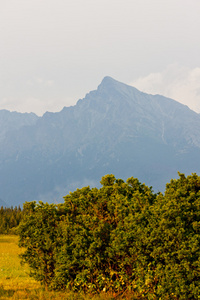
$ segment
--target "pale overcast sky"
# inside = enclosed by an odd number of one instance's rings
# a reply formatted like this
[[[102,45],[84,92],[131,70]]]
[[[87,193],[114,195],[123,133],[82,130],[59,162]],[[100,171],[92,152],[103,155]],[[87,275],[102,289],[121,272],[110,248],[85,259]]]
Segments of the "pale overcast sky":
[[[69,0],[0,0],[0,109],[16,110],[22,112],[34,112],[41,116],[45,111],[59,111],[65,106],[73,105],[89,91],[96,89],[105,76],[110,76],[125,83],[130,84],[141,90],[154,94],[162,94],[173,98],[200,112],[200,0]]]

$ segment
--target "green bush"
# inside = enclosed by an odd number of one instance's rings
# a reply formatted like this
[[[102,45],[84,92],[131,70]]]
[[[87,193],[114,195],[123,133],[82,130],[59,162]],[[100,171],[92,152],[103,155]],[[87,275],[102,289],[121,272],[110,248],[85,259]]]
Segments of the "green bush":
[[[152,209],[153,211],[153,219],[158,221],[152,224],[152,231],[149,240],[149,245],[152,249],[151,255],[155,267],[153,272],[157,282],[155,290],[157,296],[161,297],[169,295],[169,299],[173,294],[175,299],[199,299],[200,295],[200,208],[200,177],[195,174],[187,177],[183,174],[179,174],[180,179],[172,180],[166,186],[166,190],[164,196],[160,194],[157,198]]]
[[[32,202],[24,205],[24,218],[19,227],[20,246],[27,248],[22,256],[23,261],[28,263],[31,268],[31,275],[50,288],[61,289],[82,290],[86,292],[95,292],[106,291],[120,293],[131,291],[141,299],[197,299],[200,295],[200,232],[200,177],[195,174],[187,177],[183,174],[179,174],[180,178],[167,184],[165,194],[153,194],[152,189],[141,183],[135,178],[130,178],[125,182],[120,179],[115,179],[114,175],[105,175],[101,181],[101,189],[85,187],[67,195],[64,204],[56,205]]]
[[[94,290],[98,291],[105,290],[111,290],[118,291],[122,290],[128,286],[132,287],[134,282],[137,280],[135,273],[137,258],[137,246],[138,237],[145,228],[148,223],[149,208],[155,197],[150,189],[144,185],[141,185],[137,179],[130,178],[126,183],[122,180],[115,180],[114,175],[108,175],[103,177],[101,182],[103,187],[99,189],[91,189],[88,187],[76,191],[65,197],[65,209],[66,215],[60,223],[60,234],[59,239],[63,242],[62,246],[57,254],[57,261],[54,282],[55,286],[65,287],[66,286],[75,289]]]
[[[57,229],[59,218],[60,218],[59,211],[55,205],[46,203],[39,202],[37,205],[36,202],[24,203],[24,217],[18,229],[19,237],[20,235],[19,244],[20,247],[25,247],[25,253],[21,254],[22,262],[28,263],[31,269],[30,275],[45,285],[49,287],[54,276],[55,264],[56,263],[55,256],[57,246],[59,242],[57,238]]]

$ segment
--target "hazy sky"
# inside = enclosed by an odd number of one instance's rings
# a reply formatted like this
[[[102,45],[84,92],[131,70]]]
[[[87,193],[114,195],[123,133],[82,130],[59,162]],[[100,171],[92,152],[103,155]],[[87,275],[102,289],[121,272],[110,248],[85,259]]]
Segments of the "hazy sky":
[[[162,94],[174,98],[200,112],[200,0],[69,0],[0,0],[0,109],[14,110],[24,112],[35,112],[40,116],[46,111],[59,111],[65,106],[73,105],[89,91],[96,89],[105,76],[109,76],[147,92],[155,94]]]

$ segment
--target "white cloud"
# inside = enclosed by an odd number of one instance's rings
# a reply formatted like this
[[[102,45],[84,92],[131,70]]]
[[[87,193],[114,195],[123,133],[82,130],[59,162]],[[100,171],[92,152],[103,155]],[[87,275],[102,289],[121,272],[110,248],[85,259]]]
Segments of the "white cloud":
[[[5,97],[5,98],[0,99],[0,109],[5,109],[11,111],[23,112],[21,113],[29,112],[27,113],[33,112],[40,116],[44,114],[46,111],[53,112],[57,112],[63,109],[64,106],[66,106],[66,101],[68,104],[71,100],[72,103],[72,100],[67,98],[59,99],[59,101],[56,99],[44,99],[33,97],[27,97],[26,99],[22,98]]]
[[[200,69],[199,67],[191,69],[184,67],[180,67],[177,63],[169,66],[164,70],[162,72],[152,73],[145,77],[141,77],[130,84],[135,87],[144,92],[155,94],[160,94],[178,101],[179,102],[186,105],[196,112],[200,113]]]
[[[39,86],[49,87],[53,86],[55,82],[54,81],[54,80],[49,79],[47,80],[43,78],[39,77],[37,78],[33,78],[35,79],[29,80],[27,81],[27,85],[31,86],[36,85],[34,86],[41,85]]]
[[[19,104],[23,102],[28,111],[34,111],[36,104],[32,107],[32,103],[41,103],[41,112],[38,106],[36,112],[40,114],[44,111],[44,104],[46,100],[46,110],[56,111],[59,102],[61,107],[75,104],[77,100],[99,85],[103,77],[108,75],[122,82],[127,83],[133,78],[137,78],[156,70],[162,70],[168,65],[174,62],[192,67],[200,65],[200,36],[198,30],[200,26],[200,20],[199,16],[200,6],[200,0],[163,1],[153,0],[149,1],[143,0],[95,0],[58,1],[54,0],[10,0],[1,2],[0,17],[0,110],[2,107],[1,100],[7,98],[9,104],[3,108],[14,110],[18,110]],[[148,80],[148,86],[152,82],[156,85],[161,86],[163,81],[163,74],[152,74]],[[49,104],[52,100],[55,104],[55,108]],[[33,101],[27,98],[38,99]],[[29,101],[30,107],[26,106]],[[155,90],[156,94],[160,90]],[[179,94],[175,95],[179,99]]]
[[[9,93],[9,90],[6,91],[7,95],[0,97],[0,109],[5,109],[11,111],[15,111],[24,113],[29,112],[27,113],[33,112],[40,116],[44,114],[46,111],[53,112],[57,112],[63,109],[64,106],[68,106],[73,105],[77,102],[72,97],[68,96],[63,93],[59,93],[59,87],[54,80],[48,78],[44,78],[39,76],[27,80],[24,82],[19,82],[19,86],[21,83],[21,91],[20,95],[16,93]]]

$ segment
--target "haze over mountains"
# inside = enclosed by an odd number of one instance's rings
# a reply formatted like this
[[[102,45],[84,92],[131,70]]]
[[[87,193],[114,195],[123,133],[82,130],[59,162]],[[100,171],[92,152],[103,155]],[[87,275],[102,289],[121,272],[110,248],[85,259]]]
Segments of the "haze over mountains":
[[[105,77],[97,89],[87,94],[85,98],[78,101],[75,106],[65,107],[58,113],[46,113],[41,117],[31,114],[12,112],[0,110],[0,204],[8,206],[21,204],[26,201],[41,200],[51,202],[60,202],[65,195],[69,192],[86,185],[99,186],[99,181],[103,175],[111,173],[118,178],[126,179],[132,176],[136,177],[142,182],[153,187],[154,192],[164,191],[165,185],[172,178],[177,177],[177,171],[187,174],[194,172],[200,174],[200,115],[191,110],[186,106],[168,98],[158,95],[150,95],[143,93],[136,89],[119,82],[109,77]]]

